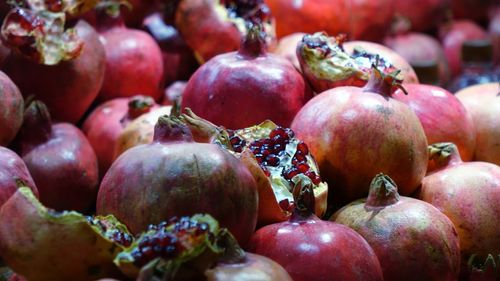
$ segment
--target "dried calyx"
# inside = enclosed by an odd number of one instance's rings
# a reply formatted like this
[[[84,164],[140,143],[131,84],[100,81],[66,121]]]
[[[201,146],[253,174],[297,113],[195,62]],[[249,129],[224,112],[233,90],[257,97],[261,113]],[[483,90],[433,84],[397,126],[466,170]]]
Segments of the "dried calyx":
[[[66,61],[71,60],[79,56],[83,48],[83,44],[74,29],[65,27],[67,16],[71,17],[80,15],[95,6],[98,1],[92,0],[75,0],[71,1],[49,0],[42,1],[30,0],[23,1],[11,1],[12,9],[5,17],[1,28],[1,39],[11,49],[29,59],[41,64],[50,65],[55,65],[62,61]]]

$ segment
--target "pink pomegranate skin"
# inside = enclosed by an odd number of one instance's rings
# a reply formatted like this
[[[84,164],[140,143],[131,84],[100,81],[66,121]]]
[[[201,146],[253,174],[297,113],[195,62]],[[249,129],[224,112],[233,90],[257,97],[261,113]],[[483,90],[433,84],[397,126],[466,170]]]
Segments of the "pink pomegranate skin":
[[[374,81],[372,77],[365,88],[351,87],[339,87],[324,92],[316,96],[307,103],[296,116],[291,126],[298,138],[303,140],[309,147],[320,168],[320,173],[323,179],[327,181],[332,188],[330,194],[329,200],[333,199],[341,204],[366,196],[370,182],[377,173],[383,172],[391,176],[398,183],[402,194],[408,195],[415,191],[425,174],[428,160],[427,151],[427,141],[424,130],[418,118],[407,105],[391,97],[393,89],[377,90],[370,84]]]
[[[488,254],[495,254],[500,253],[500,233],[498,229],[500,222],[500,203],[500,166],[485,162],[462,162],[455,146],[449,142],[446,156],[435,155],[439,168],[423,179],[419,198],[433,205],[446,215],[455,225],[458,233],[463,264],[466,264],[471,255],[475,254],[484,260]]]
[[[126,151],[110,167],[101,184],[97,201],[97,214],[113,214],[129,228],[131,232],[136,234],[147,229],[149,224],[156,224],[175,216],[186,216],[198,213],[209,213],[232,232],[242,245],[246,243],[255,229],[257,217],[257,188],[254,179],[246,167],[235,157],[217,145],[211,144],[193,143],[191,134],[186,134],[175,140],[166,140],[161,130],[168,131],[159,122],[155,128],[155,140],[150,144],[137,146]],[[174,130],[188,130],[175,127]]]
[[[82,126],[82,130],[95,151],[98,160],[100,176],[103,177],[106,172],[111,165],[114,159],[114,150],[115,144],[119,136],[124,129],[131,121],[144,113],[155,107],[155,103],[151,98],[142,96],[137,96],[130,98],[116,98],[101,104],[91,113]]]
[[[22,124],[23,117],[24,103],[22,95],[17,87],[7,75],[0,71],[0,146],[7,146],[15,137]]]
[[[446,90],[436,86],[417,84],[403,84],[409,95],[404,94],[401,90],[396,91],[392,97],[408,105],[415,113],[418,117],[424,129],[429,144],[441,142],[453,142],[459,147],[460,154],[465,161],[471,161],[476,147],[476,132],[475,123],[471,115],[457,97],[456,97]]]
[[[375,190],[372,185],[368,198],[351,203],[335,213],[331,220],[349,227],[353,229],[366,239],[375,252],[380,262],[383,272],[385,281],[398,281],[402,280],[417,281],[425,280],[446,281],[457,281],[460,267],[460,253],[459,240],[453,223],[437,209],[431,205],[419,200],[398,195],[396,190],[390,190],[386,188]]]
[[[119,17],[115,19],[111,18],[108,15],[98,14],[98,30],[101,36],[100,38],[105,48],[106,62],[104,81],[98,98],[102,101],[106,101],[114,98],[125,97],[130,97],[138,94],[152,97],[156,100],[160,99],[162,94],[163,64],[162,53],[160,48],[153,38],[147,33],[143,31],[125,27],[123,20]]]
[[[46,107],[38,101],[34,101],[28,107],[24,116],[24,122],[16,142],[19,148],[19,153],[26,164],[37,186],[40,196],[40,201],[48,207],[58,210],[74,210],[82,212],[88,211],[94,205],[98,184],[98,167],[96,155],[88,141],[80,130],[70,123],[60,123],[52,124]]]
[[[212,59],[200,67],[189,80],[182,97],[182,107],[190,107],[195,114],[216,124],[231,129],[237,129],[249,127],[260,123],[268,119],[283,127],[288,127],[295,115],[300,109],[311,97],[312,93],[301,75],[290,62],[279,56],[267,53],[262,38],[254,39],[250,34],[244,39],[239,51],[220,55]]]
[[[286,269],[294,281],[308,281],[313,280],[317,281],[336,280],[354,281],[383,280],[379,263],[372,249],[362,237],[351,229],[342,225],[320,220],[315,217],[304,218],[285,222],[268,225],[258,230],[252,237],[249,243],[249,251],[265,256],[277,262]]]
[[[104,49],[100,41],[97,33],[89,24],[84,21],[79,21],[75,27],[78,34],[84,43],[83,51],[78,57],[71,61],[62,62],[55,66],[49,66],[37,64],[26,59],[18,55],[11,53],[5,61],[3,69],[7,75],[11,78],[20,89],[22,94],[26,97],[33,95],[38,99],[46,103],[54,120],[73,123],[77,123],[89,107],[96,97],[101,87],[104,75],[105,60]]]
[[[477,161],[484,161],[500,165],[500,122],[497,121],[500,120],[500,87],[499,83],[488,83],[471,86],[461,90],[455,94],[456,96],[470,113],[474,122],[476,129],[476,144],[474,158]]]
[[[19,185],[30,187],[38,197],[38,191],[25,163],[23,161],[16,153],[7,148],[0,146],[0,208],[16,191],[19,187]]]
[[[450,80],[450,72],[443,48],[438,40],[433,37],[423,33],[410,32],[412,33],[408,33],[384,38],[384,44],[399,54],[413,66],[425,65],[426,63],[435,62],[438,66],[440,85],[444,85]],[[400,3],[405,1],[396,1]],[[418,4],[413,6],[419,6]]]
[[[469,20],[458,20],[442,26],[439,31],[439,37],[442,43],[445,54],[451,71],[452,77],[458,75],[462,69],[461,52],[462,45],[466,40],[486,39],[487,35],[486,31],[480,26],[474,22]]]
[[[423,32],[424,31],[428,31],[438,26],[440,22],[444,21],[446,17],[446,12],[450,9],[451,0],[424,0],[417,3],[410,1],[395,1],[395,13],[397,16],[401,16],[409,21],[411,25],[411,30]]]

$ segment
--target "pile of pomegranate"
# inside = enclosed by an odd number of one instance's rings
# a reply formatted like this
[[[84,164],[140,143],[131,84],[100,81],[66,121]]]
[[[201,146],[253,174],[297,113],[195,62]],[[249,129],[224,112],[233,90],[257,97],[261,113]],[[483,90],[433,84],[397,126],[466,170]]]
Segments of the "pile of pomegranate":
[[[10,0],[0,2],[0,281],[384,281],[500,281],[500,5],[499,1],[443,0],[301,0]]]

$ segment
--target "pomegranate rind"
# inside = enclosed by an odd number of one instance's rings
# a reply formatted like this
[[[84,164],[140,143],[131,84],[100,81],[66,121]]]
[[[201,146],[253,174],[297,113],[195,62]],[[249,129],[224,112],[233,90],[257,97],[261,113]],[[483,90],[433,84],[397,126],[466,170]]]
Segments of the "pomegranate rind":
[[[118,253],[123,250],[122,246],[102,235],[98,227],[92,226],[86,217],[74,211],[60,213],[44,207],[35,197],[29,188],[21,187],[5,204],[0,211],[0,251],[5,263],[15,271],[30,280],[37,281],[71,280],[84,281],[119,275],[118,268],[113,264],[113,260]]]

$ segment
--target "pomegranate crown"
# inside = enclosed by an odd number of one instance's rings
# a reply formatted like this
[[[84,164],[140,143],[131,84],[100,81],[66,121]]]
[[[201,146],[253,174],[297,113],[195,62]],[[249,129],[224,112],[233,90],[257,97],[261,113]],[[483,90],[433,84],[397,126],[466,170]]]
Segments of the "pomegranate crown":
[[[255,57],[260,56],[266,53],[267,46],[266,41],[267,34],[264,30],[263,24],[258,22],[253,22],[249,21],[246,23],[247,27],[247,34],[243,37],[238,53],[243,56]]]
[[[375,176],[370,185],[369,194],[365,205],[368,207],[375,207],[375,208],[388,206],[394,204],[399,201],[400,196],[399,196],[396,183],[388,176],[384,174],[380,173]]]
[[[372,70],[371,75],[367,83],[364,88],[365,91],[375,92],[381,94],[385,96],[389,96],[393,94],[399,88],[406,96],[408,93],[402,85],[403,78],[400,76],[401,70],[397,69],[385,75],[378,67],[380,58],[377,54],[375,63],[372,64]]]
[[[428,146],[429,157],[429,161],[433,161],[437,167],[444,167],[450,164],[462,162],[457,146],[453,143],[449,142],[444,142],[442,143],[436,143]]]

